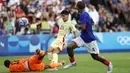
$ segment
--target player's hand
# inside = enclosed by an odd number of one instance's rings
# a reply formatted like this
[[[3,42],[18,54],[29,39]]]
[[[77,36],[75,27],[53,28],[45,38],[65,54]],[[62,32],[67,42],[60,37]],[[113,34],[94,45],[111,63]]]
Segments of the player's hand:
[[[57,36],[57,35],[55,35],[54,37],[56,40]]]
[[[77,36],[74,36],[75,39]]]
[[[77,36],[77,32],[75,31],[73,31],[74,37],[75,39]]]
[[[18,64],[19,62],[19,60],[15,60],[11,63],[14,64]]]
[[[36,49],[35,55],[36,53],[37,55],[40,53],[40,49]]]
[[[78,24],[74,26],[76,27],[76,28],[80,30],[82,29],[80,25]]]

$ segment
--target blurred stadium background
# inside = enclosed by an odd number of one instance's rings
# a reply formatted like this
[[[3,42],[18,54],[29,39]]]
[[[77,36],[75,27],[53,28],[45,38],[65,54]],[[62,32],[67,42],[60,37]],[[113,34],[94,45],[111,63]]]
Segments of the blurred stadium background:
[[[4,60],[8,59],[12,60],[22,58],[28,57],[28,56],[32,55],[36,48],[39,48],[45,51],[46,51],[51,42],[54,40],[53,36],[58,32],[58,28],[57,21],[60,17],[60,12],[65,9],[68,9],[70,12],[70,19],[72,20],[73,24],[74,25],[78,24],[79,20],[79,15],[75,7],[77,1],[80,1],[78,0],[0,0],[0,73],[7,73],[10,71],[4,67],[3,62]],[[94,22],[93,26],[93,30],[97,39],[98,43],[101,53],[101,55],[111,60],[114,66],[114,70],[113,73],[130,73],[130,52],[130,20],[130,0],[83,0],[86,5],[86,7],[85,11],[89,13],[89,15],[93,18]],[[53,73],[68,73],[66,72],[75,73],[105,73],[106,71],[105,67],[97,62],[93,61],[90,56],[85,54],[86,52],[87,54],[86,48],[83,47],[75,50],[76,55],[76,59],[78,63],[77,67],[71,69],[65,70],[62,67],[57,71]],[[66,63],[68,63],[68,57],[66,53],[66,49],[64,49],[60,56],[59,60],[65,60]],[[27,18],[29,22],[27,25],[23,25],[19,24],[19,19],[23,18],[23,16]],[[70,43],[73,38],[73,34],[69,34],[67,41],[66,39],[68,45]],[[44,60],[45,63],[49,63],[49,62],[46,56]],[[45,73],[50,73],[49,71],[45,71]],[[24,30],[21,29],[24,28]]]

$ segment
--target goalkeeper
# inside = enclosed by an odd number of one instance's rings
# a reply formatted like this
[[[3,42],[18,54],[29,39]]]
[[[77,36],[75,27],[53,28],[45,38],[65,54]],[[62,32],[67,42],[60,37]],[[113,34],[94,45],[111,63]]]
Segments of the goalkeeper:
[[[16,60],[11,62],[10,60],[6,60],[5,59],[4,64],[8,69],[9,67],[10,72],[28,72],[32,71],[37,72],[42,71],[49,68],[54,68],[60,66],[64,64],[64,62],[58,63],[52,63],[49,65],[45,65],[42,61],[45,55],[45,52],[38,49],[37,49],[34,55],[29,58],[19,59],[21,60]]]

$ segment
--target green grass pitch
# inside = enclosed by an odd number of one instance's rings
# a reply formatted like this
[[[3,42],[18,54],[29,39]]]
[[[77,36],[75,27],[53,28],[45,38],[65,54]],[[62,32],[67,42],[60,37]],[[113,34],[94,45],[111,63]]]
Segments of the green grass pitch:
[[[26,72],[29,73],[106,73],[107,69],[107,67],[99,62],[94,61],[89,54],[76,54],[75,57],[77,62],[77,66],[69,69],[64,70],[62,65],[60,68],[59,66],[58,71],[54,71],[52,72],[51,70],[51,72],[47,70],[45,70],[41,72]],[[111,73],[130,73],[130,53],[101,53],[101,57],[102,56],[110,60],[113,64],[113,72]],[[0,57],[0,73],[10,73],[8,69],[3,65],[3,61],[7,59],[14,60],[14,59],[18,59],[27,57],[29,56],[9,56],[7,57]],[[66,62],[65,65],[69,63],[68,57],[65,53],[64,55],[60,55],[59,58],[59,60],[64,60]],[[46,55],[43,61],[44,63],[49,64],[49,59],[48,61],[47,57]]]

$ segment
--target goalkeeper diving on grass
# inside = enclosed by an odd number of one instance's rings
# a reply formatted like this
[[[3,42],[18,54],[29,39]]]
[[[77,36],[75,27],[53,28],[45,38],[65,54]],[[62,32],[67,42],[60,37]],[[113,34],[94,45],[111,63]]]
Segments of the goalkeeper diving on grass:
[[[45,52],[40,50],[41,49],[37,49],[34,55],[29,58],[26,58],[12,61],[8,60],[5,60],[4,63],[5,67],[9,68],[10,72],[28,72],[32,71],[33,72],[39,72],[49,68],[53,68],[58,67],[64,64],[64,62],[63,61],[59,63],[52,63],[48,65],[47,65],[42,62],[44,58],[45,54]]]

